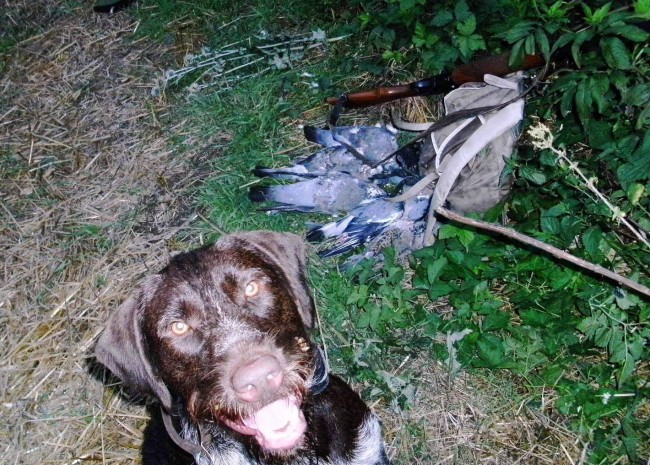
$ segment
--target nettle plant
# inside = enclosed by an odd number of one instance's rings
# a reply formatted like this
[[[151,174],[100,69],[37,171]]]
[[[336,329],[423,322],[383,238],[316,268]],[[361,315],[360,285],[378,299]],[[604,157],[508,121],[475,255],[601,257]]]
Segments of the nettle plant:
[[[486,50],[486,41],[478,32],[477,15],[471,11],[466,0],[456,1],[426,2],[425,0],[400,0],[384,2],[360,2],[365,11],[359,16],[362,28],[369,30],[369,39],[374,47],[383,52],[383,58],[401,64],[419,65],[428,72],[439,72],[457,63],[461,59],[469,59],[477,50]]]
[[[360,19],[374,45],[386,59],[427,72],[437,72],[467,60],[479,50],[511,50],[511,64],[516,65],[525,55],[540,54],[556,64],[527,101],[527,125],[543,123],[552,130],[556,149],[534,147],[525,134],[506,170],[516,178],[511,198],[482,217],[495,223],[505,218],[517,230],[648,285],[650,281],[650,130],[650,88],[648,58],[650,1],[624,2],[501,1],[469,2],[401,0],[383,2],[362,2],[366,8]],[[402,268],[388,255],[380,272],[368,265],[355,272],[359,283],[349,299],[361,338],[380,339],[386,352],[405,345],[393,336],[403,329],[443,361],[450,357],[439,335],[465,334],[455,345],[454,359],[463,366],[512,370],[523,377],[531,389],[553,388],[558,395],[555,406],[586,439],[590,463],[646,463],[650,458],[650,301],[513,242],[504,242],[469,228],[448,224],[441,228],[435,245],[414,253],[409,271]],[[431,311],[431,302],[447,302],[451,311],[441,314]],[[625,218],[633,232],[621,222]]]

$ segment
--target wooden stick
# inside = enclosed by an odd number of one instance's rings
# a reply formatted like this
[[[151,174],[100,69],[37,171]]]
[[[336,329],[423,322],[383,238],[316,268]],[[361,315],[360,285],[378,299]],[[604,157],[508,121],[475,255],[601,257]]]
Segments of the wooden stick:
[[[469,218],[451,211],[440,206],[436,211],[436,213],[452,221],[483,230],[491,231],[516,240],[546,252],[560,260],[567,261],[587,270],[604,276],[624,286],[634,290],[646,296],[650,297],[650,288],[624,277],[601,266],[576,257],[560,249],[506,227],[499,225]]]

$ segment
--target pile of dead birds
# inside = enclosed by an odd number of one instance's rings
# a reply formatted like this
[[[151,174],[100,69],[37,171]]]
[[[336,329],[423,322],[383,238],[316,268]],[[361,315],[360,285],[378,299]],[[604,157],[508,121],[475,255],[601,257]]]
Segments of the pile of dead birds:
[[[421,240],[431,192],[425,192],[403,202],[393,202],[389,199],[395,192],[400,192],[417,181],[417,146],[395,158],[384,159],[398,148],[396,130],[383,126],[342,126],[324,129],[308,126],[303,129],[307,140],[320,145],[321,150],[287,167],[273,168],[257,167],[253,172],[258,177],[289,181],[294,183],[251,187],[249,195],[253,202],[273,202],[261,210],[273,212],[291,211],[328,214],[343,217],[326,224],[309,224],[307,239],[313,242],[325,241],[327,245],[319,252],[322,257],[331,257],[347,253],[363,245],[367,246],[367,253],[349,258],[348,263],[353,263],[362,258],[372,256],[384,242],[411,249],[418,247],[417,241]]]

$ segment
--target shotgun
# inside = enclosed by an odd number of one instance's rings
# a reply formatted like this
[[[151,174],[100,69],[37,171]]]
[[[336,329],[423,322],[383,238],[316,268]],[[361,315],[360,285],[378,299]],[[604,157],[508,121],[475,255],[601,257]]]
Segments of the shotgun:
[[[426,96],[448,92],[456,87],[468,82],[482,82],[484,74],[490,74],[498,76],[503,76],[512,72],[531,69],[544,65],[545,61],[541,55],[526,55],[521,65],[513,69],[509,65],[509,51],[500,54],[479,59],[459,66],[449,73],[444,73],[437,76],[426,78],[409,84],[386,87],[380,87],[370,90],[344,94],[340,98],[330,97],[325,100],[329,104],[336,105],[342,97],[344,108],[360,108],[390,102],[402,98],[418,96]]]

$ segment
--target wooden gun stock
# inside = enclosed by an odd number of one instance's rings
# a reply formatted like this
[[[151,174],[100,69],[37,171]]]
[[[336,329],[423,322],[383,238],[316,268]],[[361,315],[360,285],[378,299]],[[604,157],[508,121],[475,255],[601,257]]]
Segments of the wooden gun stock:
[[[498,55],[485,57],[459,66],[451,72],[451,77],[456,85],[461,85],[468,82],[482,82],[484,74],[489,74],[497,76],[503,76],[516,71],[532,69],[541,66],[545,64],[544,58],[539,55],[525,55],[523,61],[520,66],[513,68],[509,67],[509,51]]]
[[[459,66],[451,72],[417,81],[410,84],[388,87],[380,87],[370,90],[351,93],[343,95],[344,101],[343,105],[347,108],[360,108],[390,102],[398,99],[417,96],[425,96],[448,92],[456,87],[469,82],[482,82],[485,74],[501,76],[520,70],[526,70],[542,66],[545,62],[542,56],[536,55],[525,55],[522,65],[514,68],[509,67],[509,51],[498,55],[485,57]],[[340,98],[330,97],[325,101],[334,106]]]
[[[360,108],[385,103],[399,99],[414,96],[416,95],[409,85],[398,85],[400,86],[380,87],[366,91],[361,91],[344,95],[345,101],[344,106],[348,108]],[[325,101],[334,106],[338,101],[338,97],[329,97]]]

